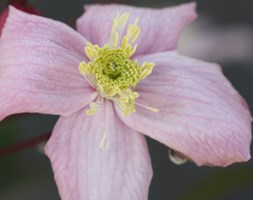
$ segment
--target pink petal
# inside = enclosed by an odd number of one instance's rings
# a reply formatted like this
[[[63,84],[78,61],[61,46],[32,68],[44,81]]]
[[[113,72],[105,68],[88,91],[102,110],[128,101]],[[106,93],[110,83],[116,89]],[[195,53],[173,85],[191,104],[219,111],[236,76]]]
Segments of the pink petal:
[[[12,0],[11,5],[18,9],[23,11],[27,13],[38,15],[42,16],[42,14],[39,10],[32,6],[25,0],[15,0],[17,1],[13,1]],[[1,14],[0,12],[0,36],[1,34],[1,33],[5,23],[8,16],[9,10],[9,8],[5,8]]]
[[[124,12],[130,12],[130,19],[129,21],[133,23],[135,18],[140,17],[139,24],[141,28],[141,32],[136,42],[138,46],[137,54],[143,54],[162,51],[174,49],[176,48],[179,36],[181,32],[185,27],[189,23],[193,21],[196,17],[195,8],[195,3],[189,3],[178,6],[168,8],[160,9],[147,9],[123,5],[93,5],[85,7],[85,14],[78,19],[77,23],[77,27],[78,31],[84,35],[91,42],[97,44],[102,45],[108,42],[108,40],[111,30],[113,18],[116,16],[117,12],[123,13]]]
[[[152,174],[152,170],[146,142],[144,136],[125,126],[117,117],[110,102],[101,106],[95,115],[91,116],[86,116],[85,111],[80,111],[68,117],[62,117],[60,118],[46,147],[46,153],[50,158],[52,164],[55,177],[62,200],[131,200],[147,200],[148,190]],[[98,148],[105,130],[105,126],[107,131],[109,146],[107,150]]]
[[[225,166],[235,162],[247,161],[250,157],[249,148],[251,140],[251,121],[252,119],[247,106],[243,99],[222,74],[219,66],[181,56],[174,52],[169,52],[144,56],[139,58],[140,62],[147,61],[153,61],[156,65],[153,73],[138,85],[137,91],[140,95],[137,103],[159,109],[161,112],[153,112],[137,106],[137,111],[129,117],[125,117],[121,116],[121,118],[128,126],[153,138],[170,147],[195,161],[199,165],[205,164],[214,165]]]
[[[89,103],[96,95],[94,91],[90,88],[88,84],[80,74],[78,70],[78,65],[84,58],[82,55],[84,45],[86,41],[81,35],[65,25],[59,22],[32,15],[26,14],[11,7],[9,16],[3,31],[0,42],[0,105],[1,109],[0,114],[0,120],[13,113],[28,112],[38,112],[43,113],[68,115],[78,110]]]

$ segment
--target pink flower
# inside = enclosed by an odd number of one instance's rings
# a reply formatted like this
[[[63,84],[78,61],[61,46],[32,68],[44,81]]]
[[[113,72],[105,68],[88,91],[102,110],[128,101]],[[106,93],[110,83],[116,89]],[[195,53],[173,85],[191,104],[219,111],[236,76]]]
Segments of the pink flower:
[[[46,147],[46,153],[50,158],[61,198],[65,200],[117,200],[147,200],[148,190],[152,175],[151,163],[144,135],[153,138],[186,156],[199,165],[205,164],[223,166],[236,162],[242,162],[250,159],[249,149],[251,138],[251,116],[245,102],[223,75],[219,66],[179,55],[176,51],[179,35],[185,26],[196,18],[194,2],[175,7],[155,10],[116,5],[99,5],[87,6],[85,14],[77,21],[78,33],[62,23],[41,17],[30,15],[11,8],[0,42],[0,120],[14,113],[35,112],[57,115],[61,116]],[[128,25],[133,22],[128,31],[124,31],[124,24]],[[87,56],[83,53],[85,45]],[[141,20],[134,20],[139,16]],[[139,44],[136,51],[135,44]]]

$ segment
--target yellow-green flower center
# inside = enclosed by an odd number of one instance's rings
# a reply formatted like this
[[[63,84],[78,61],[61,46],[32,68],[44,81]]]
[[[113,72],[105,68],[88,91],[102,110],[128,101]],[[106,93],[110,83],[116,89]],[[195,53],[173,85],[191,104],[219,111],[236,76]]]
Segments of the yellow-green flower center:
[[[140,79],[141,69],[136,62],[132,61],[125,56],[123,51],[120,49],[113,49],[103,48],[99,51],[99,55],[94,61],[94,72],[97,80],[97,84],[101,87],[105,86],[108,87],[117,87],[121,90],[124,90],[132,86],[135,86],[139,80]]]
[[[146,62],[140,65],[136,61],[130,60],[131,56],[136,52],[137,45],[133,46],[140,32],[140,28],[138,25],[138,19],[136,19],[134,23],[128,25],[127,31],[124,37],[121,35],[124,31],[129,15],[128,13],[124,13],[121,15],[117,15],[114,19],[109,43],[101,47],[92,44],[88,42],[85,51],[90,60],[90,63],[81,62],[79,66],[80,72],[86,79],[99,93],[100,97],[109,99],[116,102],[119,106],[124,115],[128,115],[135,111],[135,99],[139,97],[139,95],[135,90],[137,83],[149,75],[152,71],[154,64],[152,63]],[[93,115],[99,106],[97,102],[91,102],[89,110],[86,111],[87,115]]]

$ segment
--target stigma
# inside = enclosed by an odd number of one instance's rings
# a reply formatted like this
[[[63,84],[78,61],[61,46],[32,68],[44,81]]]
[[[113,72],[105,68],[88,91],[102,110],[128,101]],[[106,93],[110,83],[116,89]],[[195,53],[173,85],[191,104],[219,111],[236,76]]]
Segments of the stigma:
[[[98,108],[102,98],[111,100],[118,104],[121,111],[126,116],[134,112],[135,112],[135,99],[139,97],[139,94],[135,91],[138,82],[144,79],[151,74],[155,63],[145,62],[143,64],[139,65],[136,60],[132,60],[131,58],[135,53],[138,45],[134,43],[137,39],[141,29],[138,25],[139,17],[133,23],[129,23],[126,32],[125,27],[129,17],[129,13],[119,14],[119,12],[113,20],[112,29],[108,43],[101,47],[96,44],[92,44],[88,42],[85,48],[85,52],[90,61],[87,63],[82,61],[79,65],[79,70],[91,86],[96,89],[99,95],[98,99],[94,102],[90,103],[90,107],[86,112],[87,115],[93,115]],[[124,37],[122,33],[126,33]]]

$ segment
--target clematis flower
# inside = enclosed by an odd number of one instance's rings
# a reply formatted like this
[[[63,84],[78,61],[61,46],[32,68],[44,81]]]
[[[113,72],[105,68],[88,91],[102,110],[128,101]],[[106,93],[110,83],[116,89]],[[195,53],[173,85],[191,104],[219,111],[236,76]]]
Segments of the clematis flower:
[[[45,150],[50,159],[61,198],[65,200],[102,200],[122,199],[141,200],[147,199],[149,185],[153,174],[147,146],[144,135],[153,138],[192,160],[198,165],[210,164],[208,165],[226,166],[236,162],[243,162],[250,159],[249,149],[251,138],[251,116],[244,100],[223,75],[219,66],[180,55],[176,51],[179,35],[186,25],[196,19],[195,4],[191,3],[164,9],[147,9],[121,5],[87,5],[85,14],[77,21],[77,32],[62,23],[41,17],[27,14],[12,8],[4,28],[0,43],[0,120],[14,113],[33,112],[61,115]]]
[[[11,5],[18,9],[31,14],[42,15],[42,13],[37,9],[28,4],[26,0],[16,0],[12,1]],[[4,9],[2,13],[0,15],[0,34],[1,36],[1,32],[4,25],[9,12],[8,8]]]

